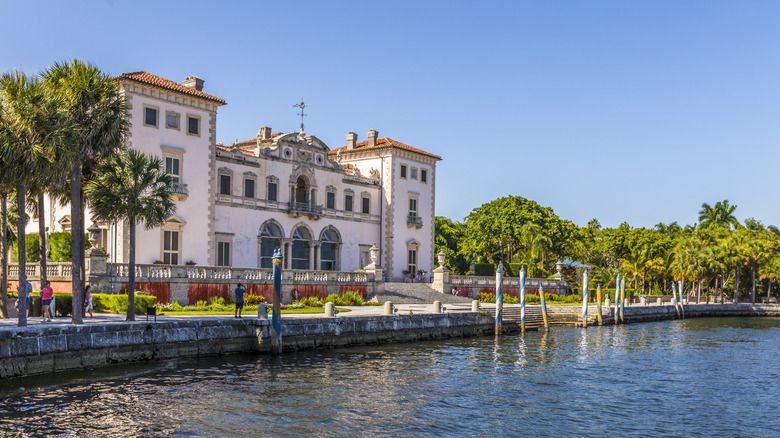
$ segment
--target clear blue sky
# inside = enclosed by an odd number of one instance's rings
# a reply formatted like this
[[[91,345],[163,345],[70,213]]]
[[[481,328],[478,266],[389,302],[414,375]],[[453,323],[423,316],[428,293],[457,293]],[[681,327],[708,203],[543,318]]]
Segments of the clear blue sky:
[[[584,226],[591,217],[612,228],[627,220],[632,226],[650,227],[659,222],[695,223],[701,203],[730,199],[740,220],[753,216],[766,224],[780,225],[780,203],[777,195],[780,148],[780,1],[488,1],[472,2],[434,1],[386,2],[298,1],[216,2],[186,1],[0,1],[0,72],[21,67],[28,73],[37,73],[55,61],[76,57],[93,62],[112,75],[141,69],[179,82],[193,74],[205,79],[204,91],[226,99],[229,104],[219,110],[217,137],[224,143],[253,138],[260,126],[269,125],[276,131],[297,131],[299,120],[292,105],[304,98],[310,107],[305,129],[334,148],[346,144],[345,133],[355,131],[364,141],[367,129],[443,156],[438,168],[436,213],[460,221],[475,207],[506,194],[520,195],[553,208],[558,215]]]

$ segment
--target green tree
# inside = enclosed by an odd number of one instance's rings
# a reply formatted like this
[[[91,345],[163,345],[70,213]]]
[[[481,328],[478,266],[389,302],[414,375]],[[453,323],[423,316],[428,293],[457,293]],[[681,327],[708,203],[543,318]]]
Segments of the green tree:
[[[148,230],[160,225],[176,210],[172,199],[173,179],[163,168],[162,160],[157,157],[150,157],[134,149],[131,149],[108,160],[100,169],[99,176],[88,183],[85,188],[85,194],[97,218],[109,221],[124,220],[129,226],[129,281],[127,321],[134,321],[136,224],[143,222]]]
[[[61,99],[69,127],[67,131],[66,143],[71,153],[70,158],[64,166],[67,170],[70,193],[72,232],[72,253],[73,275],[72,280],[73,301],[72,323],[83,324],[82,308],[84,283],[84,260],[85,243],[84,204],[82,194],[82,178],[88,180],[91,176],[91,172],[99,161],[117,153],[121,149],[129,127],[129,123],[126,116],[127,106],[119,91],[118,83],[93,65],[76,60],[66,63],[55,63],[43,73],[45,83],[51,93]]]
[[[463,239],[464,229],[464,225],[453,221],[445,217],[439,216],[435,216],[434,261],[433,267],[438,265],[437,254],[442,251],[446,254],[444,266],[457,275],[465,274],[469,268],[469,263],[461,252],[460,245]]]
[[[4,73],[0,78],[0,124],[5,132],[0,150],[4,164],[9,165],[3,169],[16,182],[18,219],[17,224],[17,248],[19,259],[19,283],[20,299],[19,326],[27,326],[27,290],[23,286],[26,282],[26,271],[25,216],[27,186],[36,182],[35,177],[45,172],[53,159],[58,158],[59,140],[61,122],[59,111],[60,102],[50,99],[40,81],[19,71]]]
[[[720,227],[724,227],[736,229],[739,227],[739,223],[733,214],[737,206],[735,205],[730,205],[728,200],[719,201],[713,206],[711,206],[707,203],[703,203],[700,211],[699,212],[699,222],[701,228]]]

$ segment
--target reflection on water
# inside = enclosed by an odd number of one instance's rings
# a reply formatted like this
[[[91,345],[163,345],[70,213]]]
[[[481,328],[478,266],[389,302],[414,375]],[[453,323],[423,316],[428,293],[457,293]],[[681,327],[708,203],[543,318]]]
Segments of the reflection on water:
[[[0,436],[296,436],[571,436],[780,436],[780,421],[774,413],[779,387],[777,365],[780,361],[780,319],[718,319],[712,318],[578,329],[561,328],[497,338],[489,337],[287,354],[281,357],[239,356],[124,366],[0,381]]]

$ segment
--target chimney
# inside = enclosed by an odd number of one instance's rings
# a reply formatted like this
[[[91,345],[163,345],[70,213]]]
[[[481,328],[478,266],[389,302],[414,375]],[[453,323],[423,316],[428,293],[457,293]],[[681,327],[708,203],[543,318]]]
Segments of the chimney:
[[[204,82],[204,80],[198,77],[194,76],[189,76],[184,80],[183,85],[190,88],[193,88],[198,91],[202,91]]]
[[[378,134],[377,130],[371,129],[370,129],[367,134],[368,138],[368,146],[369,148],[374,147],[376,146],[376,142]]]
[[[269,140],[271,137],[271,128],[266,126],[259,128],[259,130],[257,136],[258,139],[263,140]]]
[[[347,150],[353,150],[356,146],[357,134],[354,134],[356,133],[349,131],[346,136],[347,140]]]

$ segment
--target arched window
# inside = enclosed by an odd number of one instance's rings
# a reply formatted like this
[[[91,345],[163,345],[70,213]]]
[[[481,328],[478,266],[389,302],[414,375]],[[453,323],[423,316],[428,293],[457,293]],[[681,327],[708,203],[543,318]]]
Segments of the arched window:
[[[320,257],[321,265],[320,270],[337,270],[338,249],[340,242],[340,237],[337,230],[331,227],[327,227],[321,234],[320,240],[321,242],[321,253]]]
[[[278,225],[272,222],[267,222],[261,227],[260,242],[260,268],[271,268],[272,264],[273,254],[276,249],[281,247],[282,232]]]
[[[292,237],[293,241],[291,259],[291,268],[302,270],[309,269],[309,249],[311,246],[311,242],[312,238],[309,230],[302,226],[298,226],[293,233]]]
[[[295,202],[300,203],[309,203],[308,188],[308,181],[303,175],[298,177],[296,185],[295,194]]]

